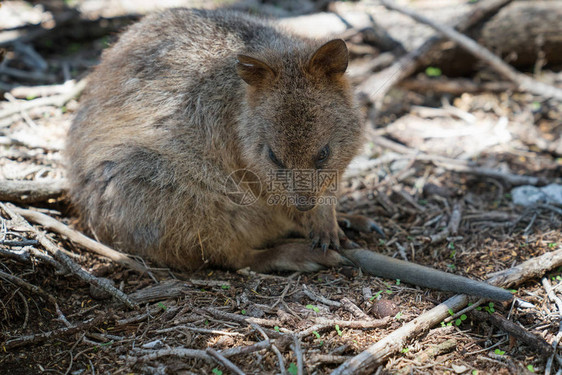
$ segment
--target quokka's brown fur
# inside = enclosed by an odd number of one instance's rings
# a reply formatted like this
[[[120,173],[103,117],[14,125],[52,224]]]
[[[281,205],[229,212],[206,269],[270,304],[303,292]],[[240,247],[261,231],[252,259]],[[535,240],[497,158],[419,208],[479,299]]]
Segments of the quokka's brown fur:
[[[175,9],[149,16],[123,34],[118,42],[103,54],[102,62],[91,75],[78,112],[70,130],[67,143],[68,175],[71,185],[70,195],[86,226],[101,240],[120,249],[148,257],[163,265],[190,270],[206,264],[234,269],[248,266],[257,271],[282,270],[311,270],[340,263],[342,257],[326,247],[337,248],[342,233],[338,226],[334,204],[271,205],[267,201],[269,192],[263,191],[254,204],[238,205],[225,191],[225,183],[232,172],[243,169],[253,171],[264,183],[274,170],[334,170],[341,174],[362,144],[363,126],[344,72],[347,66],[347,50],[342,40],[316,41],[293,36],[266,21],[235,12]],[[284,195],[311,199],[329,192],[299,193],[289,188],[282,191]],[[329,156],[320,163],[319,154],[328,144]]]

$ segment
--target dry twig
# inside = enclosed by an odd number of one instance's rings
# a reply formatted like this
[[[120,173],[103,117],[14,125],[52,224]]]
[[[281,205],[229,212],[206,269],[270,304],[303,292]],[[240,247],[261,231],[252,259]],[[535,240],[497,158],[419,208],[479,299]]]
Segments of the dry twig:
[[[240,375],[246,374],[242,371],[233,363],[225,357],[215,350],[211,348],[207,348],[206,350],[207,354],[208,354],[220,364],[224,365],[227,368],[234,373]]]
[[[43,342],[47,340],[51,340],[58,337],[71,335],[77,332],[85,331],[92,327],[96,326],[102,323],[102,322],[108,318],[102,315],[98,315],[97,317],[88,321],[76,325],[55,330],[43,333],[24,336],[9,340],[1,346],[6,349],[11,349],[31,344],[35,344]]]
[[[27,228],[37,239],[46,250],[53,255],[56,260],[65,266],[68,270],[81,279],[113,296],[117,299],[122,302],[130,308],[134,308],[138,305],[134,302],[124,293],[110,284],[107,280],[95,277],[84,270],[69,257],[43,233],[38,230],[27,222],[24,218],[17,213],[17,209],[13,206],[9,207],[7,205],[0,203],[0,207],[15,221]]]
[[[80,95],[87,84],[87,79],[83,79],[76,83],[73,87],[63,94],[40,98],[23,102],[18,105],[13,105],[1,111],[0,112],[0,119],[37,107],[50,106],[61,107],[74,98]]]
[[[492,314],[485,312],[474,310],[470,313],[475,317],[477,321],[488,321],[493,325],[523,342],[543,356],[549,356],[553,354],[554,350],[544,339],[533,334],[524,328],[508,320],[497,313]]]
[[[26,219],[42,226],[46,229],[50,230],[67,237],[68,239],[92,252],[110,259],[115,262],[128,268],[143,273],[148,273],[148,269],[139,263],[129,258],[127,255],[112,249],[105,245],[91,239],[81,233],[74,230],[53,218],[39,212],[21,208],[13,207],[14,212],[22,216]]]

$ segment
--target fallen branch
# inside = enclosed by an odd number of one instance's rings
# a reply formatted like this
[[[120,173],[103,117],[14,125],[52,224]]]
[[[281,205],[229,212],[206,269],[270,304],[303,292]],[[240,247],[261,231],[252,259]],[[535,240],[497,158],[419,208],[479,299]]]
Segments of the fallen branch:
[[[46,85],[24,86],[17,86],[11,87],[7,86],[4,88],[9,89],[11,96],[12,94],[15,98],[22,99],[35,98],[44,97],[63,94],[69,91],[76,83],[73,79],[62,84]]]
[[[15,250],[16,249],[12,249],[4,248],[0,247],[0,256],[8,257],[24,263],[28,263],[32,262],[32,256],[39,262],[45,263],[50,265],[55,268],[57,273],[64,274],[68,272],[60,263],[55,260],[49,255],[30,246],[25,246],[24,248]],[[3,240],[0,245],[4,245],[7,243]]]
[[[229,360],[225,357],[215,350],[211,348],[207,348],[206,353],[208,354],[220,364],[224,365],[227,368],[234,373],[240,375],[245,375],[245,373],[241,370]]]
[[[399,86],[405,89],[415,91],[429,92],[448,93],[454,95],[460,95],[464,93],[491,92],[497,92],[502,93],[508,91],[516,91],[517,87],[512,82],[487,82],[477,83],[469,79],[444,79],[440,78],[422,79],[417,78],[415,79],[407,79],[400,82]]]
[[[553,347],[548,344],[544,339],[533,334],[524,328],[505,318],[497,313],[489,314],[491,313],[474,310],[470,313],[476,318],[476,321],[487,321],[498,328],[511,335],[535,350],[540,354],[545,357],[552,355],[554,351]]]
[[[50,199],[56,199],[63,195],[66,189],[66,180],[58,179],[59,180],[41,181],[11,180],[0,180],[0,201],[4,201],[16,203],[22,203],[26,204],[46,201]]]
[[[294,343],[290,345],[295,354],[295,356],[297,360],[297,375],[304,375],[304,361],[302,349],[299,337],[297,335],[293,335]]]
[[[302,284],[304,294],[314,301],[317,301],[326,305],[334,307],[340,307],[341,303],[339,302],[330,300],[320,295],[320,296],[309,290],[305,284]]]
[[[179,348],[173,348],[156,350],[136,350],[140,354],[144,354],[143,357],[138,358],[138,362],[146,362],[169,356],[174,356],[180,358],[196,358],[208,361],[212,361],[212,357],[203,350],[189,349],[181,347]],[[243,355],[270,348],[272,341],[268,340],[265,340],[252,345],[236,347],[220,351],[221,355],[227,358],[238,355]]]
[[[517,84],[520,89],[528,92],[548,98],[553,98],[562,101],[562,89],[541,82],[520,73],[497,56],[468,37],[448,26],[436,22],[410,9],[396,5],[391,0],[381,0],[382,4],[389,9],[397,11],[433,28],[471,53],[488,64],[495,70],[506,78]]]
[[[214,308],[209,307],[204,309],[194,308],[194,312],[201,314],[202,313],[209,313],[217,318],[222,319],[234,321],[240,323],[245,323],[249,324],[251,323],[255,323],[262,326],[267,326],[271,327],[276,326],[280,326],[281,324],[279,320],[258,318],[250,317],[232,313],[225,312]]]
[[[512,268],[493,274],[493,276],[486,281],[489,283],[495,285],[501,286],[506,288],[515,286],[529,279],[532,279],[540,277],[546,272],[557,267],[562,266],[562,246],[559,246],[559,250],[547,253],[535,258],[530,259]]]
[[[23,336],[6,341],[2,346],[5,349],[11,349],[31,344],[35,344],[63,336],[68,336],[78,332],[87,330],[92,327],[96,326],[105,321],[108,318],[102,315],[99,315],[92,320],[75,325],[39,334]]]
[[[46,250],[53,255],[54,258],[64,266],[73,274],[82,280],[94,286],[99,288],[123,303],[130,308],[136,308],[137,304],[130,299],[125,293],[111,285],[108,280],[95,277],[84,270],[77,264],[56,245],[44,234],[30,224],[20,215],[16,211],[18,209],[11,205],[9,208],[6,204],[0,203],[0,207],[10,216],[12,220],[25,227],[32,233]]]
[[[55,306],[57,303],[56,299],[45,291],[40,287],[29,283],[18,277],[5,272],[0,270],[0,278],[28,291],[32,293],[40,296],[47,300]]]
[[[340,300],[343,307],[348,311],[357,319],[366,320],[364,321],[369,321],[374,320],[362,310],[354,303],[349,299],[349,298],[345,297]]]
[[[460,203],[457,201],[453,207],[453,209],[449,223],[446,228],[439,232],[430,236],[429,239],[429,243],[438,243],[444,240],[451,235],[455,235],[458,231],[458,228],[460,224],[462,216],[462,211]]]
[[[115,262],[128,268],[143,273],[148,273],[148,269],[139,263],[131,259],[127,255],[112,249],[105,245],[93,240],[61,223],[55,219],[39,212],[21,208],[13,207],[14,212],[22,216],[26,219],[42,226],[46,229],[65,236],[74,243],[84,247],[88,250],[97,254],[108,258]]]

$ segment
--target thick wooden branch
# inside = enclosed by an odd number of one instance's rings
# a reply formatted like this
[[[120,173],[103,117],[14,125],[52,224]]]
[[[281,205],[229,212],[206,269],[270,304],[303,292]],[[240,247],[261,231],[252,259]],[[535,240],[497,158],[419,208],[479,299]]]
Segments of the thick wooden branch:
[[[22,203],[26,204],[46,201],[50,199],[56,199],[63,195],[66,189],[66,180],[59,179],[59,180],[44,181],[4,180],[0,180],[0,201],[4,201],[16,203]]]

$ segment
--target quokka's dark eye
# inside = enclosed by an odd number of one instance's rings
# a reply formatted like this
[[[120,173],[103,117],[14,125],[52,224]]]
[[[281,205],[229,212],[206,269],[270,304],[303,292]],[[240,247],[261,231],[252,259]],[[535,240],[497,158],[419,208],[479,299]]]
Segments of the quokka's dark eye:
[[[269,156],[269,157],[273,163],[277,165],[278,167],[283,168],[284,168],[284,166],[282,162],[278,159],[273,151],[272,151],[270,147],[268,152]]]
[[[329,145],[326,145],[319,153],[317,157],[316,162],[317,164],[321,164],[327,160],[329,158],[330,154],[330,150]]]

